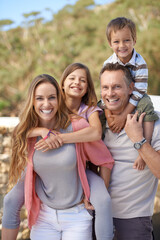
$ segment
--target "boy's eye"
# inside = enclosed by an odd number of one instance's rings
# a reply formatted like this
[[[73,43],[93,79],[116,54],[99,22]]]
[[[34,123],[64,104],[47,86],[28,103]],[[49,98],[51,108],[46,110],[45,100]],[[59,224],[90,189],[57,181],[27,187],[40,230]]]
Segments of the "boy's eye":
[[[117,41],[112,42],[116,44],[119,42]]]

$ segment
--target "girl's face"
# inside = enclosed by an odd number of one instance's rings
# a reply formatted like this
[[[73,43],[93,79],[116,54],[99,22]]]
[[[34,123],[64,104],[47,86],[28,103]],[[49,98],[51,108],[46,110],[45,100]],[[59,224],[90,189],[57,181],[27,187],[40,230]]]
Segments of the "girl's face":
[[[86,71],[83,69],[76,69],[76,70],[69,74],[66,78],[63,85],[63,89],[66,97],[68,96],[74,98],[80,98],[80,99],[86,94],[88,85]]]
[[[58,109],[58,104],[57,93],[56,89],[52,84],[48,82],[45,82],[38,85],[35,90],[34,99],[34,107],[35,111],[39,117],[40,122],[41,126],[51,123],[53,123]]]

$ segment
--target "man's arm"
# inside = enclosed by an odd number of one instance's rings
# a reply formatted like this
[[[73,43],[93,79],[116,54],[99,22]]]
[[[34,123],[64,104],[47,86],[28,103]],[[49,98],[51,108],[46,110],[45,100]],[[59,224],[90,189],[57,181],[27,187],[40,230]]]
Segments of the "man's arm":
[[[159,179],[160,179],[160,149],[159,151],[155,151],[153,147],[147,142],[142,145],[142,146],[138,151],[140,155],[150,169],[153,174]],[[138,113],[137,111],[134,115],[130,114],[128,114],[126,123],[125,128],[126,133],[133,143],[141,141],[143,138],[143,128],[142,126],[143,118],[145,115],[145,113],[142,113],[139,118],[139,120],[137,120]]]

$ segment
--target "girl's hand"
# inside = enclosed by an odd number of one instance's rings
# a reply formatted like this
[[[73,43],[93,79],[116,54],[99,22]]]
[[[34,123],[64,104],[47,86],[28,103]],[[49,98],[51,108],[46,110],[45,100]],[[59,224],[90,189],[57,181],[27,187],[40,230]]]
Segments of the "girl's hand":
[[[61,147],[63,144],[63,142],[61,138],[58,133],[59,132],[52,131],[46,139],[42,139],[38,141],[35,145],[35,149],[38,150],[42,150],[42,152],[45,152],[51,149],[55,149]],[[46,134],[45,136],[47,136]]]

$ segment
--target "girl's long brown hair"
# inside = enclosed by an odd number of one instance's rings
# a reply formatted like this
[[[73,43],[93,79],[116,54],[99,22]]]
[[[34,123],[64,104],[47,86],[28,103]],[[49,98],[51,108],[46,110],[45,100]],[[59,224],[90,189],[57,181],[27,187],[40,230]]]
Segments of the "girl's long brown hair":
[[[55,129],[58,128],[62,128],[64,129],[69,125],[70,121],[67,108],[66,108],[62,95],[62,93],[56,80],[51,76],[46,74],[42,74],[42,75],[37,76],[32,82],[29,88],[28,95],[24,106],[19,117],[19,123],[15,128],[13,132],[12,141],[12,151],[11,162],[9,172],[9,183],[13,185],[14,184],[21,178],[21,175],[25,168],[28,160],[27,145],[27,134],[29,130],[33,128],[38,127],[39,123],[39,119],[34,109],[34,96],[36,87],[42,83],[48,82],[52,84],[56,89],[57,93],[58,105],[58,110],[56,114],[56,124]]]

